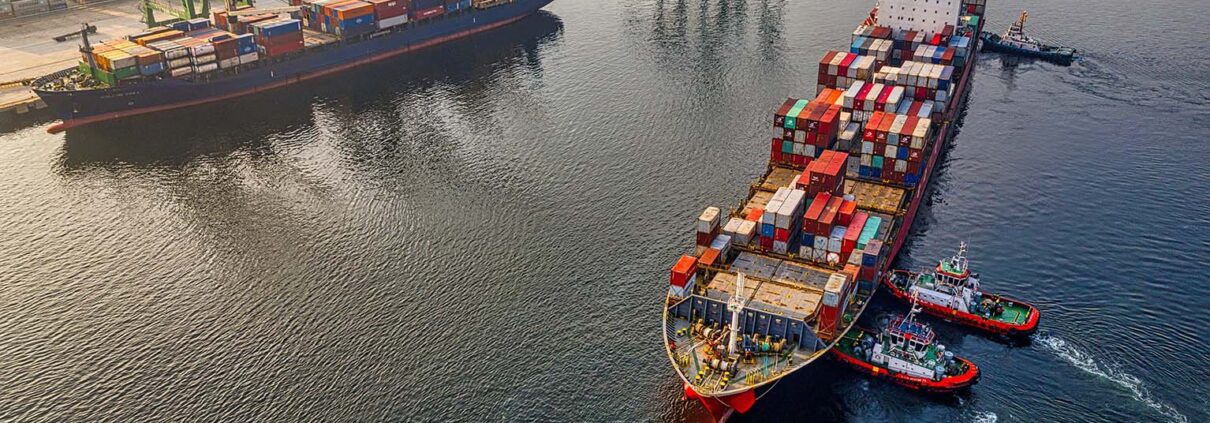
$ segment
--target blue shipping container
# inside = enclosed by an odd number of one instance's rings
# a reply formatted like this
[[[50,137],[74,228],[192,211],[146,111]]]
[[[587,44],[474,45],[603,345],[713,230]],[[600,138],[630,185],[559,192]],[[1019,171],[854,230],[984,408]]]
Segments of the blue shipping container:
[[[376,23],[373,15],[366,15],[342,21],[339,21],[338,25],[341,35],[346,37],[364,34],[370,32],[372,32],[377,29]]]
[[[871,171],[871,177],[876,178],[881,178],[882,169],[880,168],[872,168]]]
[[[770,238],[774,237],[775,231],[775,225],[771,224],[761,224],[761,235]]]
[[[446,10],[449,12],[453,12],[462,9],[466,9],[471,7],[471,0],[461,0],[457,1],[446,1]]]
[[[211,23],[209,19],[205,18],[197,18],[186,22],[187,31],[191,31],[201,29],[209,28]]]
[[[864,178],[868,178],[872,176],[872,174],[870,170],[871,168],[867,166],[860,166],[859,169],[859,173],[858,171],[859,176]]]
[[[411,7],[408,9],[411,11],[423,9],[428,9],[440,6],[444,6],[445,4],[444,0],[411,0]]]
[[[301,31],[301,22],[296,19],[287,19],[289,20],[278,21],[258,27],[258,35],[269,38],[275,37],[277,36]]]
[[[165,70],[164,62],[157,62],[155,63],[143,66],[140,69],[140,73],[146,76],[155,75],[161,73]]]

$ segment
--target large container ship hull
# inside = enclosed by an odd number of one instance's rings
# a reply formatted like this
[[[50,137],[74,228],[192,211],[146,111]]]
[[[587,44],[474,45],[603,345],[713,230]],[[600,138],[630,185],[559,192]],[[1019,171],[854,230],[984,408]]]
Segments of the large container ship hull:
[[[737,333],[778,334],[794,343],[803,356],[797,355],[781,370],[753,381],[746,381],[745,386],[728,386],[728,381],[722,380],[722,389],[710,388],[692,373],[686,373],[684,369],[707,367],[687,364],[685,350],[677,341],[685,342],[684,333],[688,333],[694,316],[726,322],[729,309],[736,306],[724,298],[709,299],[709,295],[675,296],[670,293],[664,311],[666,352],[683,384],[687,398],[699,400],[716,421],[725,420],[735,412],[745,413],[768,391],[772,389],[786,376],[807,366],[826,355],[846,333],[854,327],[857,319],[880,284],[873,282],[859,303],[851,322],[838,329],[830,342],[812,331],[810,324],[795,329],[791,320],[784,324],[784,328],[777,326],[779,316],[761,316],[761,312],[752,313],[746,305],[736,321],[742,329]],[[934,138],[926,154],[927,161],[915,186],[904,189],[905,198],[892,220],[884,241],[885,247],[877,258],[875,282],[890,271],[911,232],[914,222],[926,195],[942,154],[957,133],[957,122],[966,103],[978,55],[973,53],[956,77],[952,100],[941,111]],[[742,367],[728,372],[716,370],[704,372],[708,380],[713,373],[715,378],[740,378],[745,371]],[[734,294],[742,289],[755,295],[758,289],[744,288],[743,282],[731,284],[731,298],[750,302],[750,297]],[[724,267],[712,266],[700,267],[707,272],[735,273],[736,264]],[[757,191],[771,179],[778,166],[771,164],[769,174],[752,186]],[[792,255],[775,255],[784,263],[797,263]],[[768,254],[764,248],[751,249],[746,247],[740,249],[749,253]],[[980,18],[973,34],[981,32],[983,22]],[[767,284],[772,281],[758,279],[755,284]],[[873,180],[857,180],[857,182],[879,184]],[[752,266],[738,272],[753,271]],[[732,213],[737,218],[745,213]],[[749,202],[756,198],[750,193]]]
[[[239,73],[205,82],[182,79],[165,78],[126,86],[98,89],[63,91],[34,90],[62,121],[48,130],[56,132],[83,125],[132,116],[210,103],[243,96],[341,72],[354,67],[430,47],[516,22],[536,12],[554,0],[516,0],[512,2],[481,10],[476,9],[410,24],[407,29],[355,42],[330,45],[295,58],[243,70]]]

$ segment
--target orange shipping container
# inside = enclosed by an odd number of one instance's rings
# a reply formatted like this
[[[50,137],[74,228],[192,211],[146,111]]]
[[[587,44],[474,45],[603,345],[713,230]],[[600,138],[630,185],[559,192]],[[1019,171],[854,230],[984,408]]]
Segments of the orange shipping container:
[[[335,17],[341,20],[347,20],[359,17],[373,14],[374,8],[372,4],[359,1],[351,1],[353,2],[343,3],[332,8]]]

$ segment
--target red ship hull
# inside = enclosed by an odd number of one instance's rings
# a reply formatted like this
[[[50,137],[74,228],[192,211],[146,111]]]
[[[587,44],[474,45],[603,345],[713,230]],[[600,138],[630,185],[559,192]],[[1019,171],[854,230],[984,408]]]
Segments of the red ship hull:
[[[995,334],[1010,337],[1027,337],[1037,331],[1040,314],[1038,310],[1033,306],[1018,300],[1002,297],[1005,300],[1029,307],[1029,318],[1023,324],[1012,324],[985,318],[977,315],[922,301],[917,303],[925,313],[949,321]],[[891,280],[891,273],[882,279],[882,283],[897,299],[910,304],[912,300],[910,294],[896,286]]]
[[[695,391],[688,383],[684,385],[685,393],[687,398],[699,400],[710,413],[715,421],[722,422],[728,418],[736,411],[742,414],[747,412],[756,402],[755,390],[748,390],[741,393],[729,396],[715,397],[708,397],[702,396]]]

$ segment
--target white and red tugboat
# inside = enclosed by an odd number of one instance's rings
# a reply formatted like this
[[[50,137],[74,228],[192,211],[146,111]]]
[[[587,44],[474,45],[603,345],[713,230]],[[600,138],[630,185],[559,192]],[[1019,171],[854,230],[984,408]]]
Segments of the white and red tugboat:
[[[1035,307],[1027,303],[1000,295],[982,292],[978,274],[970,271],[966,253],[966,244],[962,243],[956,256],[939,262],[933,271],[914,272],[899,270],[889,273],[883,280],[885,286],[896,298],[909,303],[913,297],[918,297],[920,305],[925,313],[984,331],[1011,337],[1023,337],[1036,332],[1040,314]]]

